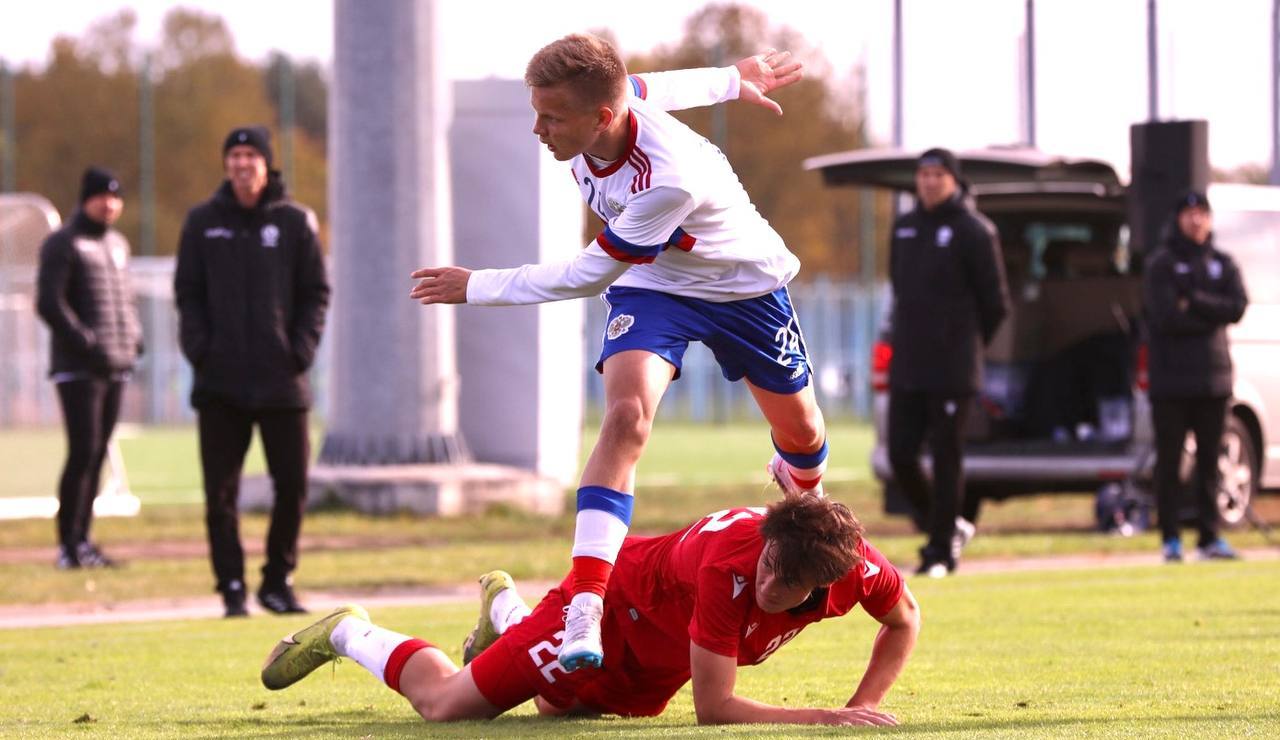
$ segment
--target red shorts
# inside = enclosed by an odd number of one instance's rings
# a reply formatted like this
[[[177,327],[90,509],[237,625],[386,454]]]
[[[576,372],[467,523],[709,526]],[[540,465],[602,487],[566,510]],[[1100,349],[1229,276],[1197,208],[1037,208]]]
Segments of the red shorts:
[[[591,710],[623,716],[655,716],[662,712],[670,699],[689,678],[687,670],[656,669],[640,666],[634,647],[623,638],[619,617],[625,615],[624,606],[607,603],[602,629],[606,663],[602,669],[585,668],[566,674],[557,659],[564,637],[563,609],[570,600],[570,577],[547,594],[524,620],[513,626],[471,663],[472,675],[480,692],[489,702],[506,711],[538,695],[559,708],[568,708],[576,702]]]

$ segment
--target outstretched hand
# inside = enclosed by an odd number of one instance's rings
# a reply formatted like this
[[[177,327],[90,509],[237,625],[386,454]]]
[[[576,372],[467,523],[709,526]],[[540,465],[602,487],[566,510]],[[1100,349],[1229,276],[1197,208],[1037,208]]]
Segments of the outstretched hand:
[[[766,96],[772,91],[797,82],[803,78],[803,63],[792,60],[790,51],[778,51],[774,49],[769,49],[735,63],[741,77],[739,100],[763,106],[782,116],[782,108],[775,101]]]
[[[465,303],[467,299],[467,286],[471,271],[461,267],[440,267],[438,268],[422,268],[413,272],[410,277],[420,280],[410,292],[410,297],[425,305],[436,304],[456,304]]]
[[[865,707],[853,706],[833,710],[824,720],[822,724],[851,726],[895,726],[900,724],[894,715]]]

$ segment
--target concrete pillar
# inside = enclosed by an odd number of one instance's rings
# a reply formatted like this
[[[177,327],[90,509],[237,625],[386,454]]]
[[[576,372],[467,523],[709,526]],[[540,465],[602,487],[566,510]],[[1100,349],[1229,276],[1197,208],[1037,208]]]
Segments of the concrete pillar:
[[[375,514],[402,511],[446,515],[477,513],[492,505],[513,505],[543,513],[559,513],[565,500],[560,476],[539,475],[540,456],[502,455],[516,466],[472,463],[459,432],[459,394],[454,307],[422,306],[409,299],[410,271],[422,266],[455,264],[448,137],[454,106],[437,57],[440,30],[435,0],[335,0],[334,82],[330,99],[330,211],[332,215],[334,300],[327,342],[333,342],[328,429],[318,464],[311,471],[309,503],[318,506],[333,501]],[[474,389],[494,393],[483,413],[495,415],[481,430],[510,429],[515,436],[531,433],[524,446],[537,449],[547,417],[537,413],[544,401],[521,405],[494,404],[512,385],[541,400],[544,396],[542,354],[534,353],[524,363],[535,371],[505,378],[477,377]],[[506,188],[509,177],[501,160],[479,151],[468,185],[481,194]],[[524,200],[538,204],[541,184],[524,178],[528,191],[510,205],[488,196],[480,202],[479,217],[501,222]],[[240,502],[247,508],[269,503],[269,486],[245,483]],[[489,359],[503,357],[508,349],[497,341],[484,348]],[[574,468],[581,399],[573,413]],[[580,358],[575,358],[572,382],[580,389]],[[572,333],[580,355],[580,329]],[[551,243],[537,234],[530,244]]]
[[[460,307],[457,318],[458,362],[461,380],[461,432],[476,460],[528,469],[570,485],[576,483],[582,418],[584,360],[583,351],[584,310],[606,310],[601,300],[586,299],[519,307]],[[455,118],[450,138],[453,167],[454,221],[458,264],[470,267],[503,267],[568,259],[583,247],[584,211],[580,195],[566,164],[557,162],[530,131],[533,117],[528,90],[521,80],[460,81],[454,86]]]
[[[458,381],[455,358],[454,308],[418,306],[408,298],[410,272],[418,267],[454,263],[447,135],[452,109],[449,85],[442,80],[437,52],[438,18],[433,0],[385,0],[374,3],[339,0],[335,2],[334,82],[330,102],[330,196],[334,290],[328,341],[335,342],[328,429],[320,459],[327,464],[380,464],[457,461],[466,458],[457,427]]]

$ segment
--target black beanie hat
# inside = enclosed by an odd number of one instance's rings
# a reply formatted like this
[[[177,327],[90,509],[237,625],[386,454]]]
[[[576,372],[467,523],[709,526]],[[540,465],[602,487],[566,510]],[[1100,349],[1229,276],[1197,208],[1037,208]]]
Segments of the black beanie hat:
[[[229,150],[235,146],[246,145],[255,149],[264,157],[267,168],[271,170],[273,163],[273,157],[270,142],[270,132],[263,126],[247,126],[234,128],[225,139],[222,152],[224,158]]]
[[[917,168],[924,166],[940,166],[947,170],[958,182],[963,182],[959,161],[953,152],[944,148],[932,148],[922,153],[917,161]]]
[[[105,193],[109,193],[119,196],[123,193],[119,180],[109,170],[91,165],[85,171],[82,178],[79,203],[83,205],[90,197]]]
[[[1179,215],[1184,209],[1195,207],[1202,208],[1207,211],[1212,211],[1206,195],[1202,191],[1198,191],[1194,190],[1188,190],[1181,194],[1176,202],[1174,210],[1175,216]]]

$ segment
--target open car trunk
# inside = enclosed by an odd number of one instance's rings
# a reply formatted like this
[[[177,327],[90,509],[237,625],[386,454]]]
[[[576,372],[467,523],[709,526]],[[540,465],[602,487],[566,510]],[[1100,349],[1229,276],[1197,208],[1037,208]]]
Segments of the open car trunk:
[[[966,429],[970,450],[1076,453],[1084,447],[1102,449],[1125,446],[1132,434],[1135,357],[1141,302],[1138,261],[1128,250],[1124,191],[1113,168],[1103,161],[1054,159],[1035,150],[963,151],[957,154],[978,209],[994,222],[1000,234],[1011,297],[1011,312],[987,348],[983,390],[974,400]],[[806,160],[806,168],[820,170],[827,184],[913,190],[916,153],[897,150],[859,150]]]
[[[997,444],[1013,442],[1069,451],[1078,450],[1080,445],[1105,446],[1127,443],[1132,431],[1132,399],[1141,297],[1140,277],[1130,269],[1120,227],[1123,214],[1027,210],[1027,203],[1006,214],[996,202],[984,210],[1000,231],[1011,298],[1011,312],[987,348],[983,390],[975,400],[966,434],[971,442]]]

